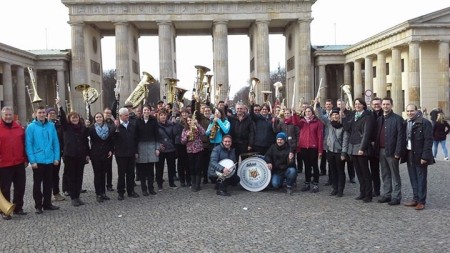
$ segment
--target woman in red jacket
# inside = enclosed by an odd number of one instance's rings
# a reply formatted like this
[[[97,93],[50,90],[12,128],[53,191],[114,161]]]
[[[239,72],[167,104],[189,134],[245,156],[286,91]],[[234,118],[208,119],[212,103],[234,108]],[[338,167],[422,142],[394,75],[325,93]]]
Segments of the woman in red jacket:
[[[323,123],[316,118],[313,107],[309,106],[304,109],[305,115],[301,118],[294,113],[291,117],[285,120],[285,124],[292,124],[299,127],[300,131],[298,140],[297,151],[301,153],[302,159],[305,165],[305,183],[301,191],[308,191],[310,190],[314,193],[319,191],[319,176],[318,159],[322,156],[323,146]],[[310,187],[312,175],[313,177],[312,188]]]

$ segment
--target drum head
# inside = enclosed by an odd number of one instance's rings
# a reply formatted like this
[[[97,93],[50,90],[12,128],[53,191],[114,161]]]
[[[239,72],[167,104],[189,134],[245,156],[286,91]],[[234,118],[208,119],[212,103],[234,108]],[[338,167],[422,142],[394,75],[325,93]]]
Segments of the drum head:
[[[260,191],[266,188],[270,182],[271,178],[271,172],[268,168],[267,163],[263,159],[256,157],[250,157],[241,162],[238,171],[238,175],[240,178],[240,183],[242,187],[249,191],[256,192]]]

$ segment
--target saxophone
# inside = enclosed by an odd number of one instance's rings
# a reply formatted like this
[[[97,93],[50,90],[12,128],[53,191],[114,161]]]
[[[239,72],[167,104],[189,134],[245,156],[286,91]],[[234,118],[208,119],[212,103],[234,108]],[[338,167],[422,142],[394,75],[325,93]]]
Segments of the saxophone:
[[[195,111],[192,115],[191,119],[190,128],[190,133],[188,137],[188,141],[193,141],[195,136],[195,134],[197,131],[196,121],[195,116]]]
[[[213,140],[213,138],[214,140],[219,129],[219,126],[217,122],[213,122],[213,125],[211,129],[209,139]]]

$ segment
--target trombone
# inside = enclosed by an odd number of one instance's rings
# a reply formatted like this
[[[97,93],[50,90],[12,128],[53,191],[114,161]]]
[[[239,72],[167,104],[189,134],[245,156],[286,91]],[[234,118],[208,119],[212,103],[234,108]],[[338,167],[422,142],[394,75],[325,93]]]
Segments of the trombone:
[[[32,105],[33,113],[35,112],[34,103],[39,104],[42,100],[39,96],[37,92],[37,88],[35,76],[32,68],[31,67],[27,67],[29,73],[31,85],[31,90],[29,85],[26,85],[27,92],[29,96],[31,107]]]

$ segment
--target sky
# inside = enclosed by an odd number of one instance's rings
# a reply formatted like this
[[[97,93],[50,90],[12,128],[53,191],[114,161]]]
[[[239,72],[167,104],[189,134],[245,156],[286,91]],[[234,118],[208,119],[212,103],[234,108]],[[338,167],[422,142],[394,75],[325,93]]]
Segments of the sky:
[[[436,11],[450,6],[450,2],[446,0],[413,1],[409,0],[317,0],[312,8],[311,37],[311,45],[351,45],[410,19]],[[0,42],[23,50],[44,49],[69,49],[71,45],[71,31],[68,22],[69,18],[68,9],[58,0],[15,0],[13,1],[2,1],[0,11]],[[179,85],[190,90],[196,77],[195,65],[202,65],[213,68],[212,36],[178,36],[176,40],[177,46],[177,65]],[[229,76],[229,80],[231,87],[231,96],[249,81],[249,47],[248,36],[240,35],[228,36]],[[141,71],[147,71],[159,80],[158,41],[157,36],[141,36],[139,40]],[[285,38],[281,35],[269,35],[270,55],[270,71],[275,71],[279,66],[284,67]],[[104,70],[115,69],[115,46],[114,37],[103,37],[102,42],[102,60]]]

